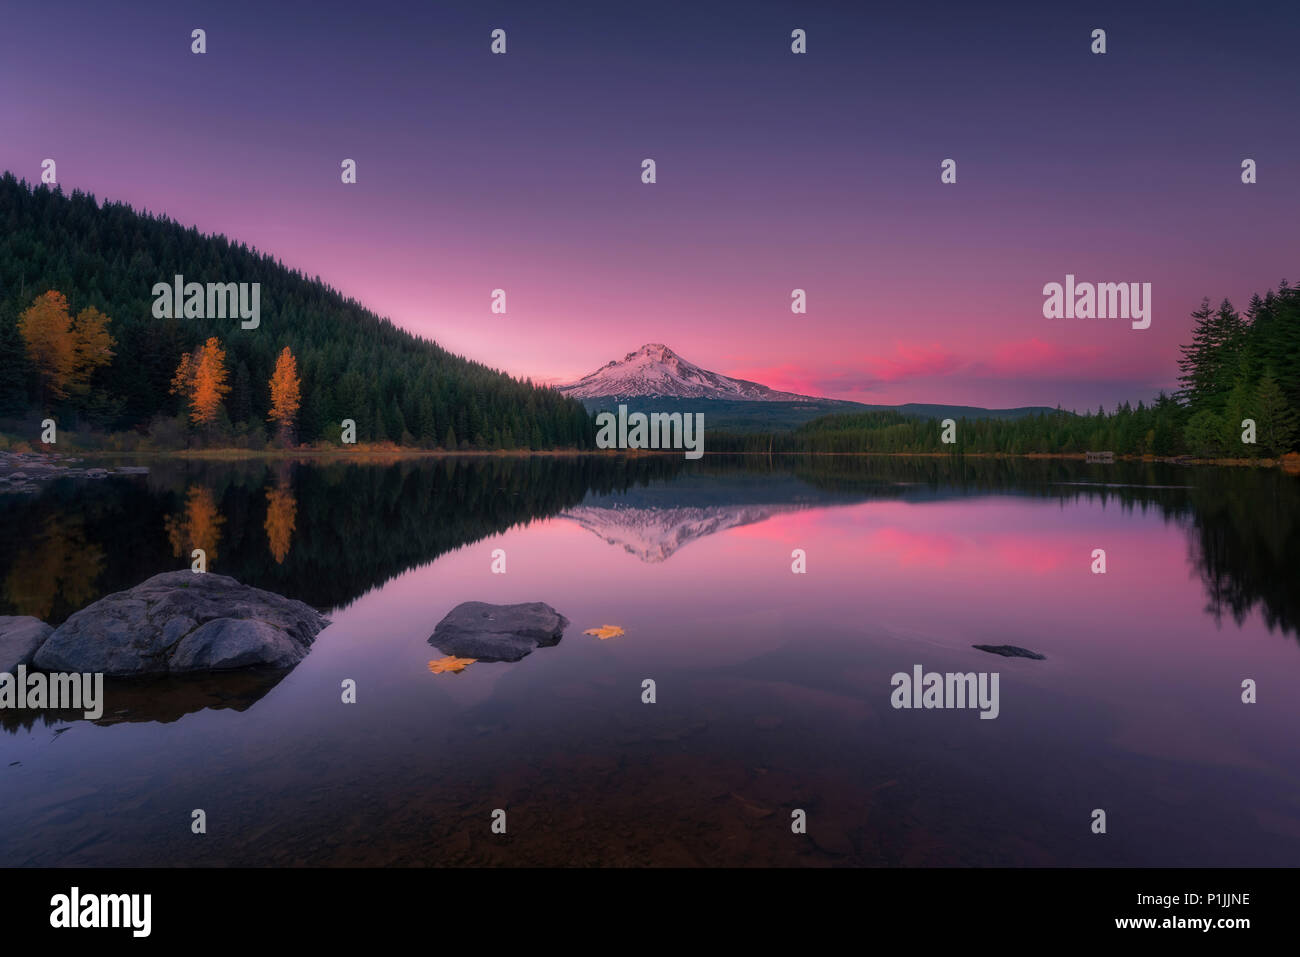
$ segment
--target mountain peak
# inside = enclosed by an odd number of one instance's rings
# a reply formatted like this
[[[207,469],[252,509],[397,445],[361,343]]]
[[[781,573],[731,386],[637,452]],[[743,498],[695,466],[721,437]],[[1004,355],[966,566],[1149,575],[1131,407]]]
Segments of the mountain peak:
[[[667,355],[671,356],[676,354],[670,348],[661,343],[646,343],[637,350],[629,354],[629,356],[644,354],[649,355]]]
[[[673,368],[679,367],[683,360],[671,349],[662,343],[648,343],[633,352],[627,354],[622,362],[632,362],[643,359],[652,362],[661,363]]]
[[[704,369],[688,361],[662,343],[647,343],[619,360],[612,360],[604,366],[573,383],[558,387],[561,392],[576,398],[686,398],[761,401],[809,401],[810,397],[777,391],[757,383],[733,378]]]

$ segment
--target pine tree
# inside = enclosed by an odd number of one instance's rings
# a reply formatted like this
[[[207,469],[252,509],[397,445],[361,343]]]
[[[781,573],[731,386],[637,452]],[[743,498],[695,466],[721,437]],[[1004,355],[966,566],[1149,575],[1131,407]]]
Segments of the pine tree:
[[[1234,457],[1240,455],[1253,459],[1259,455],[1260,448],[1258,441],[1253,445],[1242,442],[1243,421],[1254,416],[1254,390],[1250,388],[1244,378],[1238,377],[1227,397],[1224,427],[1225,435],[1225,445]]]
[[[246,363],[242,360],[236,365],[235,373],[228,403],[229,414],[232,421],[237,423],[247,422],[252,416],[252,392],[251,377]]]
[[[15,323],[0,316],[0,415],[20,415],[27,407],[27,376],[29,367],[24,343]]]
[[[1190,417],[1184,431],[1184,439],[1192,454],[1202,457],[1212,458],[1221,456],[1224,452],[1226,427],[1224,418],[1209,409],[1202,409]]]
[[[415,425],[416,437],[421,445],[429,447],[436,443],[436,423],[434,417],[432,403],[428,396],[424,395],[419,400]]]
[[[1276,294],[1270,293],[1265,299],[1265,305],[1258,323],[1258,350],[1261,366],[1272,374],[1291,408],[1300,409],[1300,287],[1290,288],[1283,282]]]
[[[1217,311],[1212,310],[1208,299],[1204,299],[1200,308],[1191,314],[1196,321],[1191,344],[1181,347],[1183,357],[1179,359],[1181,391],[1178,396],[1194,409],[1208,408],[1223,413],[1227,395],[1238,373],[1238,366],[1247,326],[1225,299]]]
[[[1296,438],[1300,430],[1296,410],[1288,406],[1276,379],[1267,373],[1260,381],[1255,398],[1259,447],[1268,455],[1278,456],[1293,450],[1296,445]]]
[[[386,427],[389,438],[398,443],[403,442],[403,436],[407,435],[405,420],[398,400],[395,395],[389,405]]]

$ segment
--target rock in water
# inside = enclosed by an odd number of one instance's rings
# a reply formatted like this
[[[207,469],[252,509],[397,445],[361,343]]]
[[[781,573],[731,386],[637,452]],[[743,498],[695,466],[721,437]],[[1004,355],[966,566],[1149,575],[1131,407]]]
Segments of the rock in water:
[[[1045,656],[1021,647],[1010,645],[972,645],[975,649],[1006,657],[1020,657],[1037,660],[1045,660]]]
[[[0,673],[7,672],[15,673],[19,665],[30,665],[34,655],[52,632],[52,627],[33,617],[23,616],[0,616]]]
[[[464,602],[452,609],[438,624],[428,642],[445,654],[487,661],[518,661],[538,647],[554,646],[558,642],[570,621],[543,602],[533,602],[508,605],[497,605],[479,602]]]
[[[304,603],[241,584],[227,576],[183,570],[159,574],[129,590],[109,595],[73,615],[46,640],[34,657],[36,667],[49,671],[102,673],[108,676],[215,671],[261,664],[285,669],[300,662],[328,620]]]

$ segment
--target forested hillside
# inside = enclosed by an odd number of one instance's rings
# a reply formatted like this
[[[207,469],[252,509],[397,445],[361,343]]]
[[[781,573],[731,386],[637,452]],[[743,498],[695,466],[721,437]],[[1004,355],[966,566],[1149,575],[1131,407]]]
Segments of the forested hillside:
[[[273,434],[271,380],[276,374],[300,377],[300,400],[293,422],[296,441],[339,441],[343,419],[355,420],[357,441],[388,441],[442,448],[589,448],[594,433],[582,404],[452,354],[347,300],[317,277],[310,278],[247,246],[112,202],[97,203],[92,195],[29,185],[7,172],[0,181],[0,418],[54,413],[61,427],[148,431],[163,441],[258,442]],[[152,288],[180,274],[187,283],[260,283],[260,327],[245,330],[232,318],[157,319]],[[222,365],[210,416],[196,427],[176,383],[185,355],[218,357]],[[66,315],[76,319],[60,328],[56,296],[42,301],[42,312],[20,332],[20,319],[50,290],[66,298]],[[32,328],[40,326],[49,358],[35,359]],[[94,357],[76,334],[83,326],[93,329]],[[287,347],[297,369],[276,365]],[[204,344],[215,337],[220,348],[203,351]]]

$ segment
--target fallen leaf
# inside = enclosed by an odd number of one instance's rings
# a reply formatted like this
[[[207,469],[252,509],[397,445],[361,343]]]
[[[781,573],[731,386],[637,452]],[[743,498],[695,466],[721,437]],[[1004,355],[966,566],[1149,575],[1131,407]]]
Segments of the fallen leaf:
[[[429,662],[428,667],[431,673],[437,674],[444,673],[454,673],[462,671],[470,664],[476,662],[478,659],[448,656],[441,659]]]
[[[605,625],[598,628],[587,629],[584,634],[596,636],[601,640],[625,635],[624,631],[621,627],[612,625]]]

